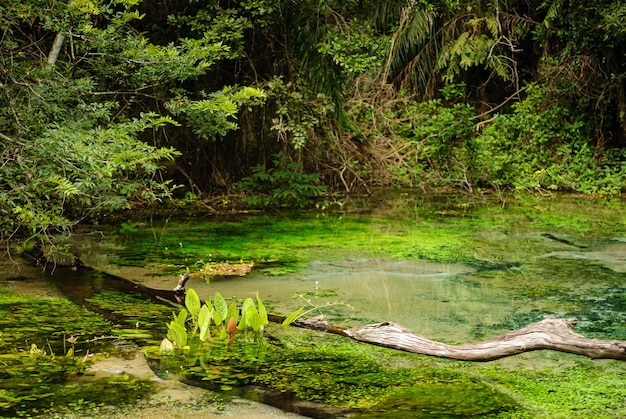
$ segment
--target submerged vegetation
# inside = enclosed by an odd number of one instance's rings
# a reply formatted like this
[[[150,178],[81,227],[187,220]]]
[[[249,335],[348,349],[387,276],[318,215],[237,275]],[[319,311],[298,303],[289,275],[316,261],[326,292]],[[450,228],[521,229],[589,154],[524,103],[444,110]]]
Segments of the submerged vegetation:
[[[603,244],[618,243],[625,230],[620,201],[589,202],[572,199],[503,198],[489,201],[441,199],[429,201],[399,192],[369,211],[286,214],[273,217],[261,214],[224,219],[184,222],[177,220],[141,224],[129,221],[123,231],[115,230],[117,240],[109,262],[124,266],[145,264],[156,275],[172,275],[206,266],[195,262],[215,263],[253,261],[252,273],[276,268],[296,270],[313,260],[330,260],[353,256],[404,260],[409,258],[468,263],[474,267],[462,281],[451,277],[466,289],[500,287],[524,309],[510,310],[504,318],[488,316],[469,322],[461,308],[448,303],[445,320],[455,328],[467,328],[476,340],[486,339],[507,330],[520,328],[547,316],[576,316],[580,321],[577,332],[602,339],[623,339],[624,294],[622,273],[601,267],[601,261],[563,260],[547,255],[557,250],[584,252]],[[190,291],[184,312],[128,295],[109,291],[92,294],[85,304],[113,314],[117,323],[94,320],[92,335],[80,335],[74,354],[83,355],[82,343],[104,334],[140,345],[162,377],[180,377],[229,395],[243,395],[249,387],[279,390],[284,395],[319,403],[342,412],[349,408],[358,417],[389,417],[395,412],[401,417],[481,416],[506,418],[613,417],[624,413],[623,363],[587,360],[565,354],[533,353],[486,364],[472,364],[429,358],[361,344],[335,336],[265,324],[263,312],[272,309],[271,304],[256,298],[227,300],[215,292],[204,306],[199,297]],[[332,314],[335,307],[315,303],[338,296],[337,289],[313,289],[310,294],[302,293],[309,313]],[[80,374],[84,369],[74,357],[61,365],[67,375]],[[48,316],[79,307],[52,301]],[[19,310],[24,297],[7,297],[6,313]],[[6,353],[18,348],[27,357],[29,348],[16,341],[7,341]],[[80,322],[59,328],[79,337]],[[129,393],[140,395],[141,383],[128,383]],[[210,284],[217,289],[232,277],[221,277]],[[41,368],[41,374],[59,374],[56,368]],[[26,321],[24,335],[34,332]],[[19,318],[33,316],[21,310]],[[68,408],[64,401],[54,407]],[[240,316],[242,307],[249,317]],[[54,352],[65,355],[67,348]],[[6,320],[20,324],[16,317]],[[592,284],[585,275],[594,275]],[[3,339],[9,329],[4,325]]]
[[[87,374],[94,354],[110,350],[109,342],[116,338],[111,322],[64,299],[32,298],[12,294],[0,284],[0,415],[4,417],[29,417],[75,411],[104,405],[132,403],[151,392],[153,387],[151,383],[125,376],[104,378],[88,382],[76,383],[74,378]]]
[[[172,274],[188,268],[202,276],[244,274],[251,270],[277,274],[293,272],[306,266],[307,261],[344,258],[353,255],[398,259],[423,259],[446,263],[460,262],[483,268],[517,263],[519,259],[541,254],[559,243],[560,237],[576,236],[574,246],[588,246],[626,229],[626,220],[622,215],[623,204],[619,199],[596,201],[580,200],[576,197],[534,197],[526,195],[504,195],[478,198],[471,196],[433,195],[429,197],[400,190],[373,195],[370,202],[350,202],[342,211],[286,212],[275,214],[252,214],[221,215],[204,221],[195,217],[191,221],[180,218],[133,223],[133,230],[117,236],[116,264],[123,266],[149,266],[161,274]]]

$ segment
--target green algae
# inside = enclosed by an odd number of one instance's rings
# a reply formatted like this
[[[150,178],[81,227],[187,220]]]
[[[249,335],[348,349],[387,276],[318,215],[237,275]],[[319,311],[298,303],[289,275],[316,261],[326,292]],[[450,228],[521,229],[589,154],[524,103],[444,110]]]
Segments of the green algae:
[[[136,223],[117,238],[114,262],[124,266],[149,266],[156,275],[169,275],[192,266],[198,261],[254,261],[257,272],[282,275],[304,269],[311,260],[332,260],[352,256],[388,259],[425,259],[441,262],[462,262],[476,268],[473,273],[447,280],[451,285],[455,280],[466,291],[495,290],[518,305],[505,316],[472,319],[449,298],[445,303],[450,305],[437,321],[468,331],[476,339],[485,339],[548,317],[572,316],[581,320],[576,331],[590,337],[626,339],[625,275],[602,267],[600,262],[543,257],[550,252],[571,249],[581,251],[622,236],[626,230],[622,201],[583,201],[575,199],[540,199],[520,196],[501,201],[451,198],[432,201],[413,195],[395,196],[367,213],[254,215],[203,220]],[[623,376],[624,364],[580,360],[564,355],[527,354],[521,357],[516,369],[501,367],[498,362],[485,365],[452,362],[393,352],[318,334],[285,335],[269,328],[268,348],[223,347],[182,360],[170,359],[163,361],[169,371],[187,370],[189,374],[228,391],[251,384],[271,387],[302,398],[344,408],[359,408],[365,417],[388,417],[397,411],[400,417],[601,417],[626,416]],[[127,314],[126,332],[137,322],[158,337],[160,315],[163,327],[170,317],[169,308],[163,313],[113,293],[94,296],[89,302],[121,315]],[[339,292],[329,286],[318,290],[332,296]],[[301,288],[306,297],[317,297],[316,290]],[[531,367],[538,362],[547,368]]]
[[[112,324],[91,311],[81,308],[66,300],[58,298],[52,299],[40,299],[11,295],[0,288],[0,331],[2,335],[0,342],[0,352],[5,352],[13,350],[26,350],[33,344],[50,352],[63,354],[70,348],[67,339],[71,336],[77,337],[79,342],[94,341],[88,345],[82,346],[75,349],[76,354],[84,354],[88,350],[94,351],[102,348],[101,344],[93,339],[110,332]]]
[[[352,416],[356,418],[386,418],[397,419],[409,417],[420,418],[464,418],[494,416],[502,413],[521,410],[519,406],[512,398],[497,391],[492,388],[481,383],[471,382],[440,384],[424,384],[402,389],[391,394],[376,407],[374,412]]]
[[[207,263],[213,261],[231,262],[252,261],[267,273],[280,274],[296,271],[311,260],[339,259],[352,256],[403,259],[425,259],[445,263],[463,262],[486,270],[517,262],[523,257],[538,255],[554,249],[560,236],[566,243],[569,236],[576,236],[577,244],[584,247],[594,243],[603,235],[621,235],[626,229],[626,217],[622,216],[625,204],[618,200],[604,200],[592,201],[573,198],[539,198],[532,196],[491,197],[438,196],[427,198],[418,194],[398,193],[384,198],[372,198],[378,205],[365,212],[347,207],[343,213],[285,213],[229,216],[221,215],[206,219],[151,221],[135,223],[122,234],[108,232],[117,238],[116,264],[123,266],[152,266],[156,274],[172,274],[199,261]],[[266,261],[272,261],[275,266],[262,266]]]
[[[112,329],[111,333],[122,338],[127,338],[140,345],[153,344],[160,341],[167,330],[165,320],[172,317],[172,313],[176,310],[172,307],[160,304],[156,304],[140,294],[130,293],[126,294],[118,292],[100,290],[86,300],[92,309],[107,313],[107,315],[116,319],[116,323],[127,328],[122,329],[118,328]]]
[[[63,299],[42,299],[13,294],[0,286],[0,414],[4,417],[25,417],[91,408],[102,405],[131,403],[152,391],[152,384],[125,376],[107,378],[72,385],[71,379],[85,374],[90,362],[89,353],[105,350],[111,346],[103,337],[113,334],[113,324],[100,316]]]
[[[615,361],[601,362],[582,359],[578,356],[568,365],[558,364],[554,366],[531,369],[522,367],[512,371],[505,368],[490,366],[476,368],[477,374],[493,386],[511,395],[531,413],[518,417],[551,418],[610,418],[623,417],[626,413],[626,385],[623,380],[625,369],[624,363]]]

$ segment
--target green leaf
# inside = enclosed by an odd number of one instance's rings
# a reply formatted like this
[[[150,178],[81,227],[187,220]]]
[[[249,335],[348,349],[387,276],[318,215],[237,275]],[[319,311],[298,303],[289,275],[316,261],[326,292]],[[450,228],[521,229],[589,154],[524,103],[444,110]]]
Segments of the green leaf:
[[[214,302],[215,310],[213,314],[216,325],[219,325],[223,323],[228,313],[228,307],[226,302],[222,295],[218,292],[216,292],[214,298]]]
[[[269,321],[268,320],[268,316],[267,311],[262,301],[259,296],[258,292],[257,291],[256,297],[258,309],[259,314],[261,317],[262,326],[267,325]]]
[[[209,329],[211,322],[211,317],[212,311],[205,303],[200,310],[198,317],[198,324],[200,329],[200,333],[199,337],[201,341],[206,341],[207,337],[210,337]]]
[[[227,317],[226,315],[226,319],[234,318],[236,323],[239,319],[239,311],[237,308],[236,304],[233,301],[229,307]]]
[[[196,317],[200,311],[200,306],[201,306],[199,297],[195,290],[189,289],[186,294],[185,301],[185,305],[192,316]]]
[[[185,328],[185,323],[187,319],[188,314],[187,310],[183,309],[182,308],[178,316],[174,315],[175,320],[174,321],[180,325],[181,325],[181,327]]]
[[[255,306],[249,305],[245,313],[246,325],[256,332],[260,331],[262,327],[262,319],[260,315],[257,311]]]
[[[187,333],[186,329],[177,322],[173,321],[168,324],[168,328],[170,332],[170,338],[178,347],[183,348],[187,345]]]
[[[283,321],[282,326],[285,327],[289,326],[292,323],[298,318],[304,309],[305,307],[303,306],[298,309],[292,313]]]
[[[253,300],[250,298],[246,298],[242,304],[242,306],[241,310],[242,316],[237,329],[241,331],[244,330],[247,325],[248,327],[248,319],[247,315],[249,307],[253,307],[256,313],[256,308],[255,308]]]

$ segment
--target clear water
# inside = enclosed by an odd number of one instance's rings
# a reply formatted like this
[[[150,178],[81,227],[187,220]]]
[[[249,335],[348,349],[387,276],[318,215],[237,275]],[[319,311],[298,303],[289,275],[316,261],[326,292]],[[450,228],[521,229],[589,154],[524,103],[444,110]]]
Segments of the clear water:
[[[592,232],[595,221],[577,220],[578,226],[563,228],[563,220],[576,219],[584,210],[612,229],[612,220],[605,220],[604,206],[598,206],[596,215],[589,211],[589,202],[582,202],[583,207],[570,203],[563,213],[540,220],[544,208],[531,220],[524,206],[521,217],[507,215],[505,211],[494,211],[479,215],[455,214],[432,220],[435,236],[440,229],[463,228],[469,233],[465,240],[473,246],[474,263],[439,263],[417,258],[379,258],[353,251],[350,257],[337,250],[338,258],[326,255],[326,259],[309,261],[295,272],[274,276],[257,269],[244,276],[215,277],[208,283],[197,275],[192,276],[186,287],[195,289],[204,300],[218,291],[227,298],[254,297],[257,291],[273,314],[286,315],[304,305],[312,317],[322,313],[331,324],[341,327],[357,327],[368,323],[388,321],[396,322],[427,338],[453,343],[478,341],[522,327],[546,317],[577,317],[580,322],[576,330],[591,337],[626,339],[626,246],[622,238],[623,223],[614,224],[613,232]],[[253,241],[261,250],[266,240],[281,241],[281,235],[299,235],[304,247],[309,236],[313,250],[330,235],[335,235],[333,245],[351,240],[355,225],[376,225],[372,241],[400,241],[431,222],[398,225],[393,213],[386,218],[369,215],[353,216],[354,221],[322,225],[313,216],[304,233],[302,225],[277,233],[278,238],[269,238],[267,231],[274,228],[266,217],[245,217],[241,221],[195,220],[174,226],[163,224],[147,235],[110,233],[77,235],[73,246],[85,264],[156,289],[172,290],[177,280],[176,269],[216,256],[210,253],[215,243],[231,240],[237,248],[237,238],[245,234],[258,234]],[[434,245],[447,246],[444,238]]]

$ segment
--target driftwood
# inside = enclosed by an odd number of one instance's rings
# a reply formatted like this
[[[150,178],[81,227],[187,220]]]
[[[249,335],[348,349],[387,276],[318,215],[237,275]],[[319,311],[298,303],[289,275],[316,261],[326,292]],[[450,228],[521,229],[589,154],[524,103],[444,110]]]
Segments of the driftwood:
[[[538,350],[551,350],[581,355],[596,359],[609,359],[626,360],[626,341],[589,339],[572,331],[578,320],[572,318],[566,319],[548,318],[532,324],[524,328],[512,331],[498,337],[479,343],[453,346],[429,340],[397,324],[388,322],[368,325],[358,328],[349,329],[345,331],[347,335],[356,340],[409,352],[445,358],[467,361],[489,361],[522,353]]]

